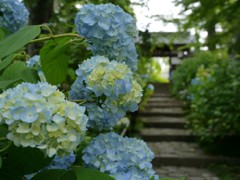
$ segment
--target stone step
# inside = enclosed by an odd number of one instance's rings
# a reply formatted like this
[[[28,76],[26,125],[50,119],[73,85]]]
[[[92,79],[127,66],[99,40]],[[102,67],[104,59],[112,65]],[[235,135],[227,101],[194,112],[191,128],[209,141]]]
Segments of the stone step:
[[[180,103],[182,102],[176,99],[177,98],[169,97],[150,97],[148,100],[149,103],[154,102],[180,102]]]
[[[154,169],[159,176],[160,180],[162,178],[178,178],[178,180],[183,178],[185,180],[219,180],[219,178],[211,172],[209,170],[202,168],[187,167],[169,166],[164,166],[155,168]]]
[[[184,129],[185,125],[186,125],[185,120],[184,118],[178,117],[180,118],[172,117],[158,116],[155,116],[151,117],[144,117],[143,120],[144,126],[147,127],[164,128],[171,128]]]
[[[178,102],[148,102],[148,105],[147,103],[146,108],[152,108],[163,107],[167,108],[172,107],[179,107],[181,108],[185,106],[184,103]]]
[[[161,97],[163,98],[149,98],[147,102],[149,104],[165,103],[170,104],[183,104],[183,102],[178,100],[174,98],[169,98],[163,97],[165,98]]]
[[[201,150],[197,144],[196,143],[176,142],[159,142],[151,143],[153,142],[149,143],[148,144],[149,148],[155,153],[155,157],[153,161],[153,165],[156,167],[163,166],[175,166],[196,167],[205,167],[211,164],[216,163],[240,163],[240,158],[234,158],[219,156],[212,156],[205,154],[205,152]]]
[[[151,95],[151,98],[155,98],[158,97],[156,98],[161,97],[166,97],[170,98],[173,96],[169,93],[165,93],[167,92],[163,93],[155,93]]]
[[[159,92],[159,93],[163,92],[167,92],[165,91],[170,92],[170,84],[153,84],[155,89],[155,92]]]
[[[140,115],[149,116],[165,116],[180,117],[184,116],[185,113],[182,108],[176,107],[173,107],[169,108],[146,108],[138,113],[140,113]]]
[[[163,129],[159,128],[145,128],[140,131],[142,139],[148,142],[153,142],[170,141],[179,141],[192,142],[196,140],[196,137],[190,134],[192,133],[188,130],[182,129],[164,128]]]

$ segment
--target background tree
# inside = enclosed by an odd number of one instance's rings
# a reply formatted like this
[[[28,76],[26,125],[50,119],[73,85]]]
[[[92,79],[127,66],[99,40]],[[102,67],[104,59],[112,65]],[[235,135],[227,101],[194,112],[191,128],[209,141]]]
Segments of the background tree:
[[[79,10],[78,7],[83,4],[89,3],[98,4],[107,3],[111,3],[117,5],[118,5],[122,8],[127,12],[133,15],[133,10],[130,5],[131,4],[130,0],[121,0],[117,1],[111,0],[37,0],[33,1],[29,0],[24,0],[25,5],[26,5],[30,12],[30,24],[38,24],[49,23],[53,23],[52,25],[58,23],[58,28],[60,22],[62,26],[57,30],[61,31],[67,31],[72,27],[67,24],[73,24],[74,19],[76,14]]]
[[[198,30],[206,31],[208,35],[207,36],[205,44],[209,50],[214,50],[217,48],[225,48],[232,54],[239,54],[240,52],[238,49],[240,49],[239,37],[240,32],[239,28],[240,18],[240,0],[216,0],[212,1],[206,0],[174,0],[175,4],[183,7],[181,14],[183,18],[178,20],[181,29],[189,30],[190,28],[194,28],[198,34]],[[217,31],[217,27],[221,29],[221,31]]]

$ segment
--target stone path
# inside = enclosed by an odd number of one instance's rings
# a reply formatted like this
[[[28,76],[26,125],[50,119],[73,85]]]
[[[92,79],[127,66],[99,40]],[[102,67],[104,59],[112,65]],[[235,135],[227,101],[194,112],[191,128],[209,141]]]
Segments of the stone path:
[[[185,121],[183,108],[184,104],[170,96],[169,87],[165,84],[160,84],[155,88],[155,92],[149,100],[145,110],[140,112],[140,116],[141,116],[145,125],[141,132],[141,136],[148,144],[156,156],[153,162],[154,167],[160,178],[164,177],[171,178],[178,178],[176,179],[184,178],[184,180],[220,180],[205,167],[212,163],[225,162],[227,159],[223,157],[213,157],[205,154],[195,142],[196,137],[192,136],[190,131],[185,129]]]

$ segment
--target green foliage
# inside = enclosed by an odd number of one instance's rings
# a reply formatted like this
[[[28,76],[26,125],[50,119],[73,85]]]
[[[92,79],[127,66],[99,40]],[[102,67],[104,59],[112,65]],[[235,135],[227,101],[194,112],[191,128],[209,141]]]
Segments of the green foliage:
[[[240,96],[239,94],[240,90],[240,63],[236,60],[230,60],[223,56],[222,57],[217,54],[206,53],[202,53],[186,60],[175,70],[173,77],[173,93],[182,99],[188,102],[190,108],[188,124],[194,134],[198,135],[203,141],[211,141],[217,138],[222,138],[231,135],[238,135],[240,132],[240,108],[239,104]]]
[[[0,73],[1,71],[2,70],[12,63],[14,57],[12,56],[14,55],[10,55],[8,56],[1,61],[0,62]]]
[[[49,41],[41,50],[40,53],[40,57],[42,69],[46,78],[49,83],[56,85],[63,82],[65,79],[67,74],[68,62],[68,56],[65,55],[65,52],[68,47],[67,45],[68,45],[70,38],[61,38],[61,39]]]
[[[3,162],[2,167],[0,170],[0,178],[10,180],[15,179],[22,179],[20,178],[27,174],[33,173],[43,168],[50,163],[52,159],[50,158],[45,157],[43,153],[39,149],[29,148],[30,147],[26,148],[17,147],[13,145],[12,144],[8,150],[8,156],[3,159]]]
[[[0,59],[4,58],[5,57],[18,50],[27,44],[33,39],[37,37],[40,33],[41,32],[40,27],[41,26],[26,26],[22,28],[17,32],[11,35],[5,39],[0,42]]]
[[[198,80],[198,84],[192,85],[189,89],[191,96],[191,111],[189,116],[190,118],[189,124],[195,134],[199,135],[203,141],[204,140],[209,141],[215,138],[220,137],[220,138],[231,135],[238,135],[240,132],[240,106],[238,105],[240,100],[240,63],[235,60],[222,60],[217,63],[212,65],[207,68],[200,67],[196,76]]]
[[[199,39],[199,31],[207,31],[208,35],[205,42],[202,46],[208,45],[209,50],[213,50],[217,48],[223,49],[227,49],[230,53],[235,55],[240,53],[239,35],[240,33],[238,26],[240,22],[240,1],[236,0],[218,0],[214,1],[204,0],[198,1],[200,0],[174,0],[175,4],[179,6],[183,7],[181,14],[183,15],[181,19],[177,19],[171,20],[178,23],[180,29],[188,30],[195,29],[196,33],[196,39]],[[221,27],[221,31],[217,31],[217,27]],[[200,43],[199,41],[196,43]]]
[[[0,89],[5,89],[7,88],[14,83],[20,81],[24,81],[28,82],[35,83],[38,81],[37,71],[36,71],[32,69],[28,68],[24,62],[23,62],[18,61],[10,65],[5,69],[0,77]]]
[[[1,41],[0,42],[0,89],[5,89],[16,82],[24,80],[25,81],[35,83],[33,82],[37,82],[38,78],[36,74],[37,74],[37,72],[27,67],[26,66],[24,62],[17,61],[13,63],[13,62],[17,57],[18,56],[12,54],[17,51],[29,43],[29,42],[40,34],[40,26],[27,26],[22,28],[17,32],[7,37]]]
[[[58,180],[69,180],[69,179],[73,180],[77,180],[76,175],[73,170],[64,170],[56,169],[52,169],[50,170],[42,171],[32,178],[32,180],[41,180],[45,179]]]
[[[34,180],[50,179],[53,180],[70,180],[68,179],[75,180],[97,180],[95,179],[102,180],[113,180],[113,178],[109,176],[108,175],[94,169],[90,169],[81,167],[74,167],[73,170],[64,170],[56,169],[46,170],[39,173],[31,179]]]
[[[202,66],[207,67],[216,62],[222,57],[217,54],[208,52],[202,52],[197,54],[196,54],[192,57],[185,59],[181,65],[175,70],[172,78],[173,84],[172,89],[172,93],[181,99],[187,100],[188,96],[188,89],[191,82],[195,77],[199,67]]]
[[[28,148],[17,147],[13,145],[9,148],[8,154],[9,158],[8,156],[7,162],[9,166],[9,168],[14,169],[18,169],[21,173],[23,175],[30,174],[35,172],[43,168],[49,164],[52,160],[52,159],[45,156],[43,152],[38,149],[34,148],[26,147]]]
[[[4,39],[5,39],[5,38],[7,34],[6,30],[0,27],[0,41]]]
[[[38,75],[37,74],[37,70],[31,69],[32,68],[27,68],[23,70],[20,77],[21,77],[21,78],[24,82],[37,83],[39,79]]]
[[[20,79],[21,73],[22,71],[26,69],[25,63],[21,62],[17,62],[12,64],[3,72],[2,77],[4,79],[9,80]]]
[[[74,173],[75,172],[77,176],[77,180],[83,180],[81,179],[88,180],[97,180],[95,179],[102,180],[114,180],[114,178],[110,177],[110,176],[99,171],[94,169],[85,168],[81,167],[75,167],[74,169]]]
[[[210,170],[214,172],[219,178],[221,180],[236,180],[240,179],[240,165],[224,164],[214,164],[210,166]]]

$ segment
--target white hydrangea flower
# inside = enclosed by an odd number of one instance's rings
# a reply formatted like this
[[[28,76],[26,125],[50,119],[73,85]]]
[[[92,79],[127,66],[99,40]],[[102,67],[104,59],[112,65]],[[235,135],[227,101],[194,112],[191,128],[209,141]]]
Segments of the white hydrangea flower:
[[[4,92],[0,96],[0,122],[8,125],[9,132],[6,137],[10,140],[13,141],[16,146],[31,147],[42,149],[50,158],[56,154],[60,156],[67,155],[73,151],[82,141],[86,128],[88,117],[84,114],[85,108],[73,102],[67,101],[63,93],[57,90],[57,86],[52,86],[45,82],[40,82],[36,84],[22,83],[15,87]]]

